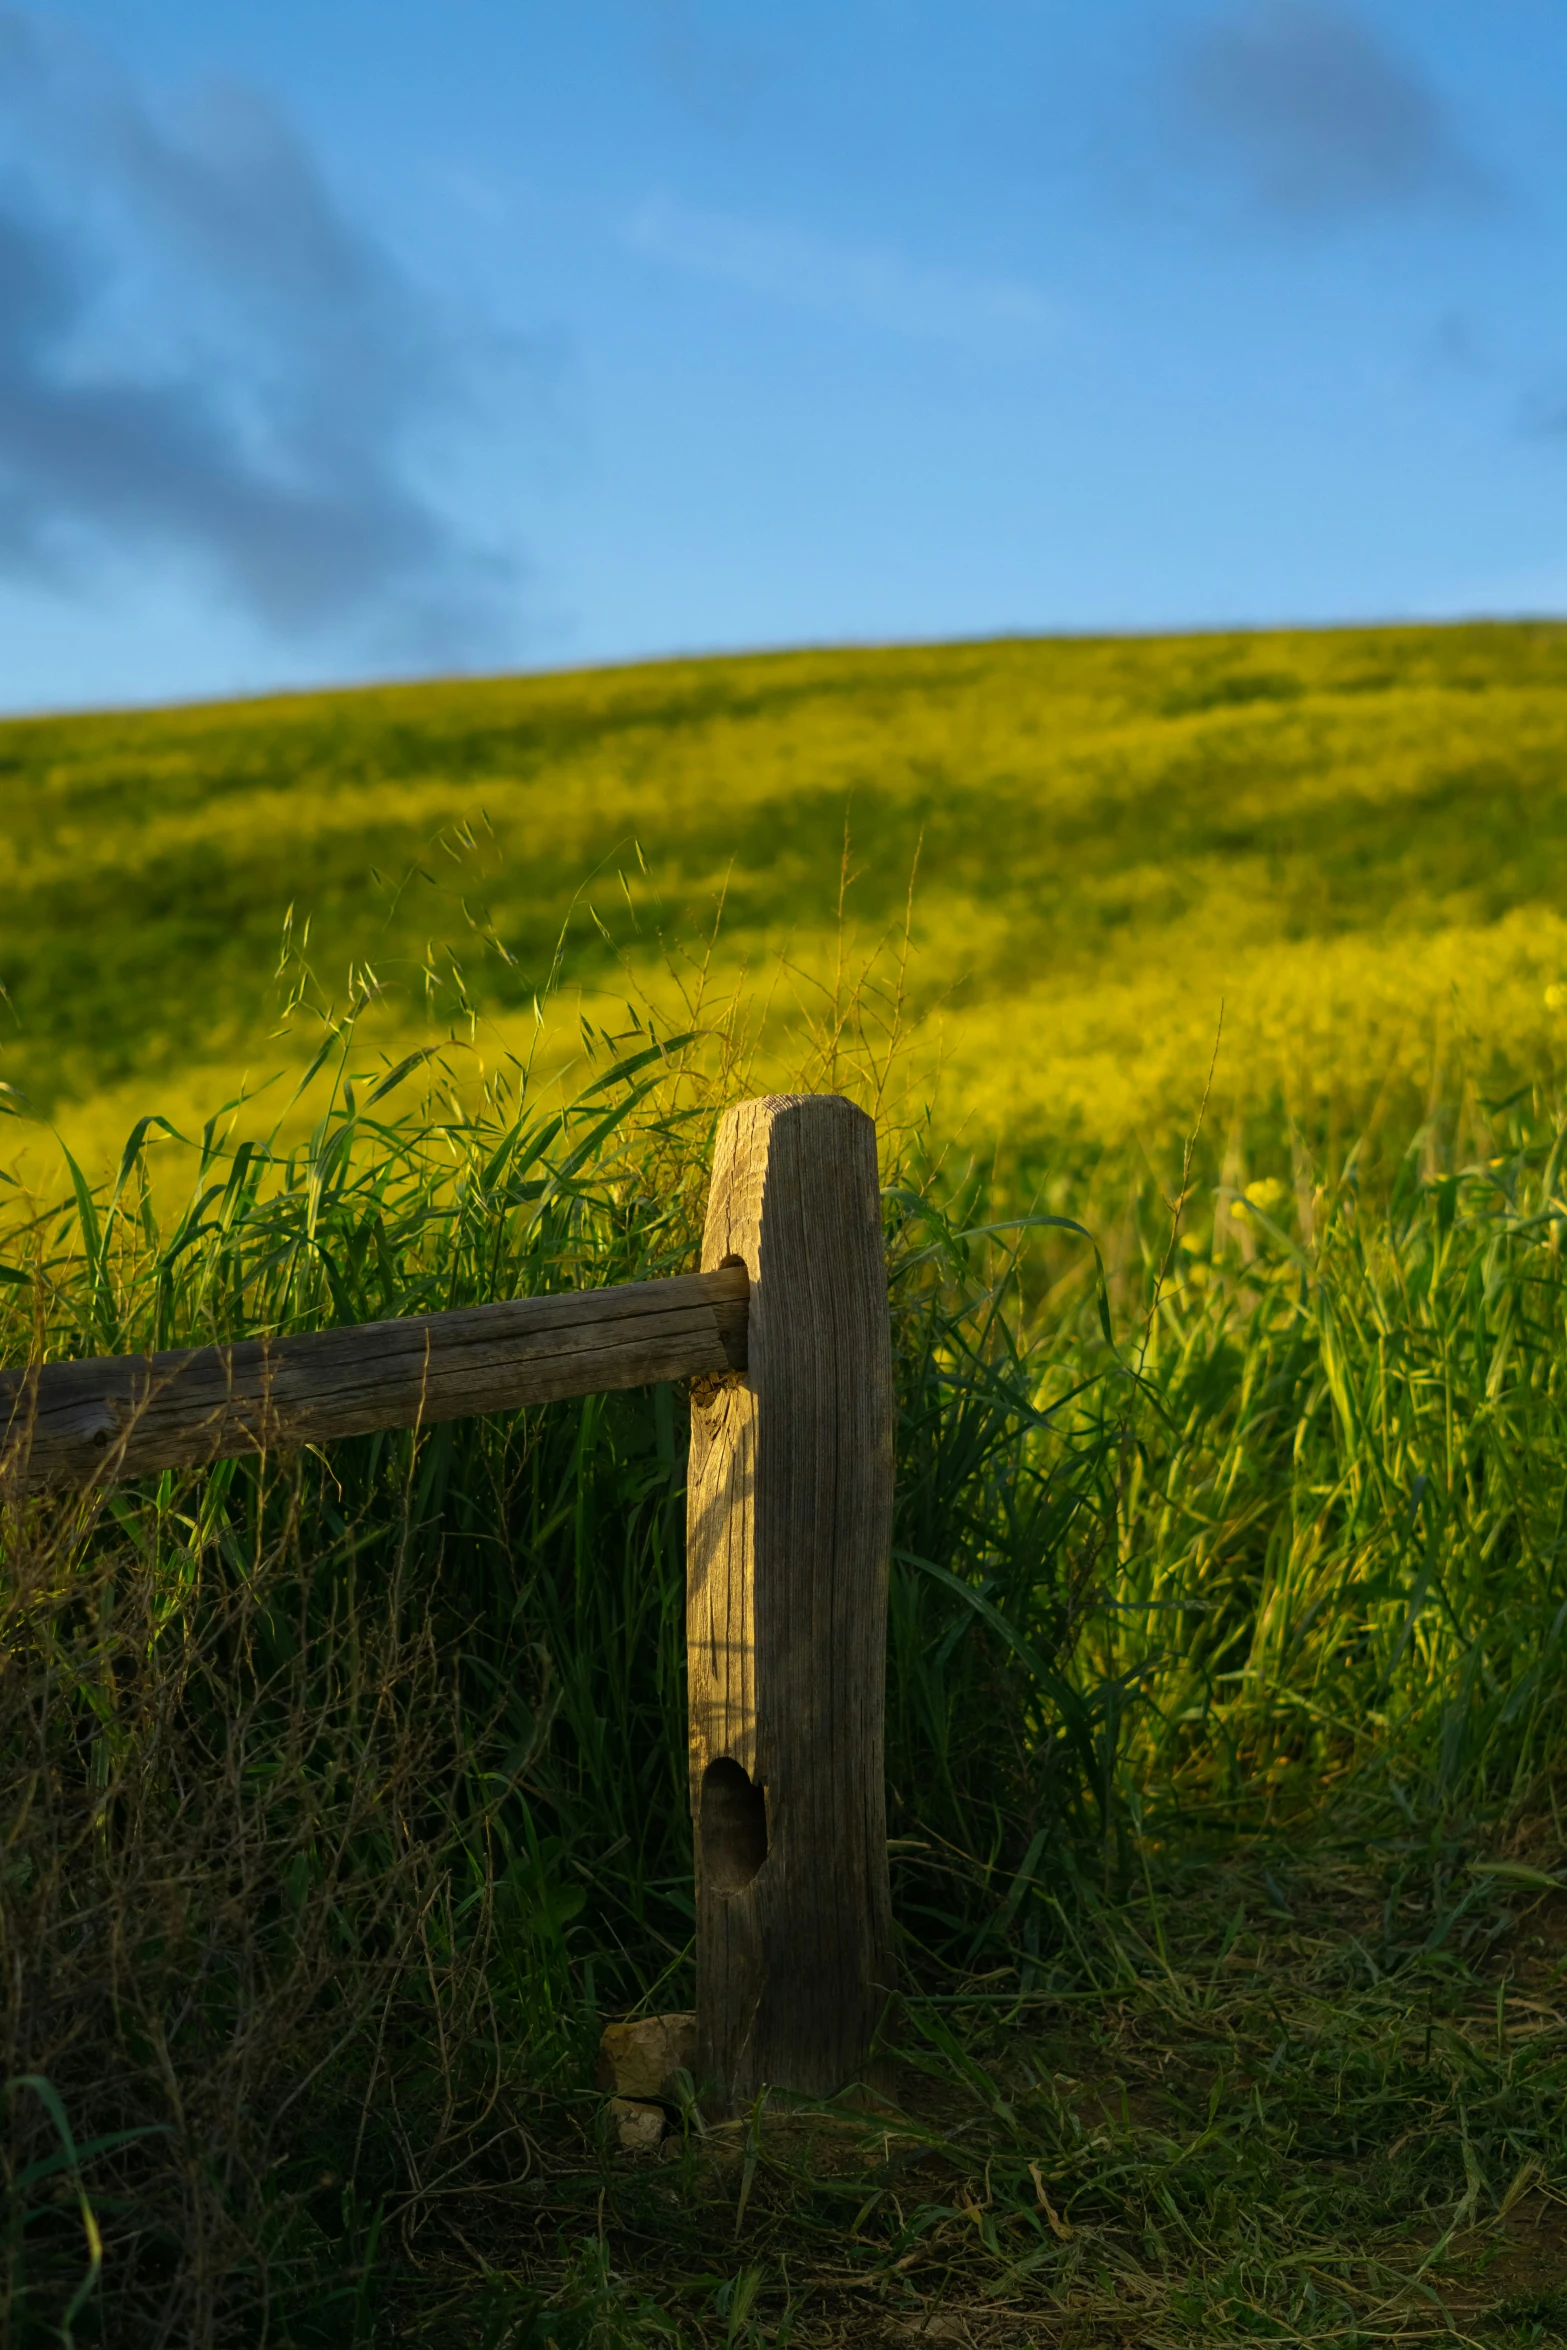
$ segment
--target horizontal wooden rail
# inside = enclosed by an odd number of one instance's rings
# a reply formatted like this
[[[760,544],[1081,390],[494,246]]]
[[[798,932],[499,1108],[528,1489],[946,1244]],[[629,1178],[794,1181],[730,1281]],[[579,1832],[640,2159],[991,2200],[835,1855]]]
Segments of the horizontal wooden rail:
[[[893,1495],[893,1376],[874,1123],[838,1096],[782,1096],[738,1104],[720,1122],[700,1274],[178,1352],[53,1363],[0,1373],[0,1475],[26,1486],[100,1486],[150,1471],[708,1373],[693,1395],[687,1530],[690,1793],[696,1854],[696,2041],[704,2100],[731,2111],[771,2089],[820,2096],[869,2079],[879,2020],[895,1978],[882,1762],[887,1586]]]
[[[282,1446],[297,1445],[698,1375],[745,1370],[749,1282],[742,1264],[709,1272],[190,1350],[70,1361],[0,1372],[0,1467],[29,1487],[111,1482],[148,1472]]]

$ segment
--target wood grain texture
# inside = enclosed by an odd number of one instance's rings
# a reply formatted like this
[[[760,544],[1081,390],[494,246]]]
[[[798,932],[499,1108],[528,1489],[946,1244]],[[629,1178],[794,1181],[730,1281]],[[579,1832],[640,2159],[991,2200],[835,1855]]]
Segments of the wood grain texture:
[[[727,1113],[719,1131],[703,1251],[704,1268],[739,1260],[749,1275],[748,1370],[694,1388],[688,1514],[688,1632],[691,1798],[696,1825],[698,2058],[701,2074],[733,2108],[766,2087],[828,2095],[865,2076],[870,2042],[894,1980],[883,1774],[886,1588],[893,1491],[892,1361],[873,1121],[838,1096],[785,1096],[745,1103]]]
[[[0,1470],[31,1486],[114,1482],[140,1473],[259,1451],[693,1376],[729,1373],[746,1363],[747,1280],[743,1270],[731,1269],[187,1351],[65,1362],[0,1373]]]

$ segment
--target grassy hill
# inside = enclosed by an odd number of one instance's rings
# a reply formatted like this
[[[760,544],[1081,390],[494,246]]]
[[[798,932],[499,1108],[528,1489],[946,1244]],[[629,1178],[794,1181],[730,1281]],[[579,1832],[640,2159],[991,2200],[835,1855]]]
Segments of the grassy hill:
[[[1567,629],[1522,625],[1138,640],[1013,642],[889,651],[807,653],[12,723],[0,728],[0,977],[8,996],[0,1074],[99,1161],[146,1110],[188,1120],[314,1048],[308,1017],[275,1034],[293,973],[275,979],[286,910],[316,978],[313,1002],[344,1005],[356,974],[375,996],[373,1037],[387,1054],[459,1024],[487,1063],[534,1041],[534,1002],[555,976],[550,1053],[568,1050],[576,1004],[622,1028],[624,998],[673,1023],[702,970],[705,1013],[742,988],[779,1067],[799,1020],[872,961],[890,990],[914,878],[902,1029],[917,1086],[939,1082],[939,1122],[977,1138],[1079,1135],[1098,1148],[1189,1123],[1225,1006],[1216,1095],[1223,1118],[1276,1127],[1280,1105],[1317,1141],[1400,1089],[1412,1110],[1459,1067],[1492,1088],[1557,1065],[1567,962]],[[852,883],[839,901],[846,825]]]
[[[286,1075],[238,1120],[267,1123],[323,1040],[338,1044],[276,1153],[219,1130],[197,1154],[145,1137],[193,1185],[61,1183],[48,1123],[15,1124],[12,1164],[41,1183],[0,1248],[0,1362],[300,1328],[670,1271],[692,1259],[718,1103],[776,1071],[882,1099],[897,1406],[897,1513],[889,1575],[887,1780],[900,1983],[885,2028],[898,2105],[718,2115],[682,2098],[656,2160],[622,2151],[593,2078],[602,2021],[690,2003],[693,1907],[683,1643],[686,1396],[664,1386],[37,1499],[0,1477],[0,2340],[42,2343],[742,2350],[961,2341],[1008,2349],[1567,2342],[1567,1672],[1567,1116],[1567,629],[1501,627],[805,655],[10,725],[0,731],[5,1079],[98,1167],[149,1111],[194,1130],[246,1083]],[[426,1072],[377,1100],[347,1073],[450,1036]],[[1015,1215],[1019,1183],[1090,1225],[1103,1254]],[[1166,1202],[1213,1058],[1224,1032],[1180,1230]],[[583,1114],[556,1118],[551,1087],[577,1053],[595,1060]],[[703,1041],[664,1061],[645,1037],[696,1025]]]

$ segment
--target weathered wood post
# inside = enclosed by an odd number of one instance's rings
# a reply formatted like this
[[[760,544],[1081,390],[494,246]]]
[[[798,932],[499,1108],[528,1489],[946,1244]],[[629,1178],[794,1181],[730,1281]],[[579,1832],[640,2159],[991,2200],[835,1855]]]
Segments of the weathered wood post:
[[[688,1633],[691,1788],[696,1850],[698,2070],[732,2107],[767,2087],[820,2096],[864,2078],[872,2038],[893,1980],[883,1769],[886,1591],[893,1479],[891,1350],[873,1120],[840,1096],[780,1096],[739,1104],[720,1123],[705,1232],[703,1271],[740,1261],[750,1277],[747,1372],[702,1380],[693,1394],[688,1531]]]

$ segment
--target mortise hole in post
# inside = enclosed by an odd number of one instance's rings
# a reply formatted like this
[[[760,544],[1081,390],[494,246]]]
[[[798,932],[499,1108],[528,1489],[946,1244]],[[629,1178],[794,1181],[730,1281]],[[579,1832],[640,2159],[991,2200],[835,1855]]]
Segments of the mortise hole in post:
[[[702,1778],[699,1819],[702,1870],[708,1884],[722,1896],[740,1892],[752,1881],[768,1854],[765,1793],[733,1758],[721,1757],[708,1764]]]

